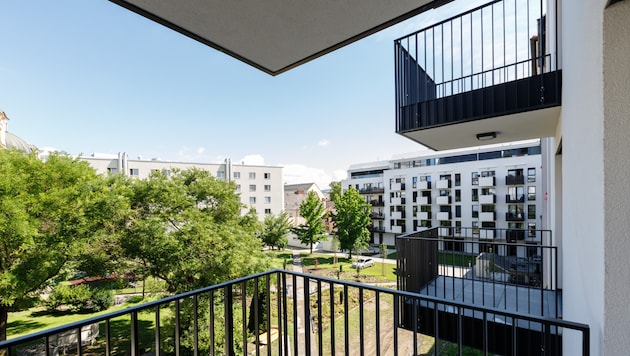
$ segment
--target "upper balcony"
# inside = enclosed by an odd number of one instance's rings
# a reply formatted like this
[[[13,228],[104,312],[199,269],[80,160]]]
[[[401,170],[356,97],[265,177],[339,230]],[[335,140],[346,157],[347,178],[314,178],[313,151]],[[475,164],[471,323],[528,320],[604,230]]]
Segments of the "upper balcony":
[[[439,150],[551,136],[555,134],[560,112],[561,96],[561,71],[557,50],[556,0],[500,0],[478,7],[401,38],[395,41],[396,132],[431,148]]]

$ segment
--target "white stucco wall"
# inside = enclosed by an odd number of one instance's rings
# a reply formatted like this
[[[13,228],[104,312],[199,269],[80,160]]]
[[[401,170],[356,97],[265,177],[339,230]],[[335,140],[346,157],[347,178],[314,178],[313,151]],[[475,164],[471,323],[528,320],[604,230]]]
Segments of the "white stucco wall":
[[[605,286],[604,249],[605,208],[603,143],[604,139],[602,81],[602,29],[604,0],[584,0],[577,3],[573,0],[562,0],[562,38],[563,68],[562,115],[562,202],[563,287],[563,319],[586,323],[591,326],[591,355],[601,355],[604,323],[604,290]],[[570,337],[564,337],[564,351],[568,356],[581,353],[581,343]]]
[[[603,355],[620,355],[630,353],[630,339],[629,335],[630,319],[630,268],[629,264],[630,244],[630,189],[627,185],[630,181],[630,96],[629,92],[630,76],[630,1],[621,1],[604,10],[603,33],[603,77],[604,109],[604,155],[605,245],[604,255],[605,267],[604,323]]]

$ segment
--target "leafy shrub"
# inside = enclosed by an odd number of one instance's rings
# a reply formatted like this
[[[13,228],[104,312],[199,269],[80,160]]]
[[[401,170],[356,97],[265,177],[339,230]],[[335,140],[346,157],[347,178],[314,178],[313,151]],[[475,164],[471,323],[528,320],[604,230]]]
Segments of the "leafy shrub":
[[[143,297],[140,295],[130,297],[127,301],[127,303],[131,304],[135,304],[140,302],[143,301]]]
[[[91,291],[87,285],[69,286],[71,285],[57,285],[45,303],[47,309],[53,311],[57,309],[61,306],[67,306],[69,310],[75,312],[87,309],[91,296]]]
[[[113,291],[100,288],[96,288],[91,290],[91,306],[92,310],[96,312],[108,309],[109,307],[113,305],[114,301],[114,295]]]

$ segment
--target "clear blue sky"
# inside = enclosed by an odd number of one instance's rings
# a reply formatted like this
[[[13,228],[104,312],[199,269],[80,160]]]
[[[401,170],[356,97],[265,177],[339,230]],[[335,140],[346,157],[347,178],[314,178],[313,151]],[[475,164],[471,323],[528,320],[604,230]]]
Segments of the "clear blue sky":
[[[159,158],[179,161],[216,162],[228,157],[236,161],[285,166],[285,180],[291,183],[316,181],[321,187],[342,177],[349,165],[390,158],[394,154],[423,150],[422,146],[394,133],[393,39],[433,23],[447,11],[432,11],[334,52],[276,77],[271,76],[107,1],[60,1],[0,0],[0,107],[10,119],[8,130],[40,148],[51,147],[76,155],[81,154],[127,152],[130,157]]]

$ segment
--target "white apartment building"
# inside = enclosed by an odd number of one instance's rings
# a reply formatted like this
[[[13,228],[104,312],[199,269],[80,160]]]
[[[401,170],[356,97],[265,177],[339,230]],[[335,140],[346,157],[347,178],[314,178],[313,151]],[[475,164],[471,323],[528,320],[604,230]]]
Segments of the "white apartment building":
[[[436,152],[431,151],[420,155],[403,155],[384,161],[354,165],[348,169],[348,178],[342,182],[343,189],[356,188],[372,206],[372,243],[394,245],[396,236],[435,227],[501,228],[506,229],[529,230],[548,228],[548,219],[545,215],[546,185],[541,150],[545,145],[544,140],[531,140],[519,142],[487,146],[470,149],[459,149]],[[523,242],[536,242],[540,237],[533,233],[519,236]]]
[[[123,174],[142,179],[146,178],[154,171],[162,171],[168,174],[176,169],[183,170],[191,168],[196,168],[208,171],[215,177],[235,182],[237,191],[244,206],[242,210],[243,215],[253,206],[261,220],[267,215],[281,213],[284,207],[282,167],[278,166],[263,166],[240,164],[233,164],[230,159],[226,159],[224,163],[201,163],[165,161],[158,159],[145,160],[140,158],[136,159],[129,159],[127,153],[121,152],[116,155],[108,155],[94,154],[90,156],[81,156],[80,159],[89,162],[100,174]]]

